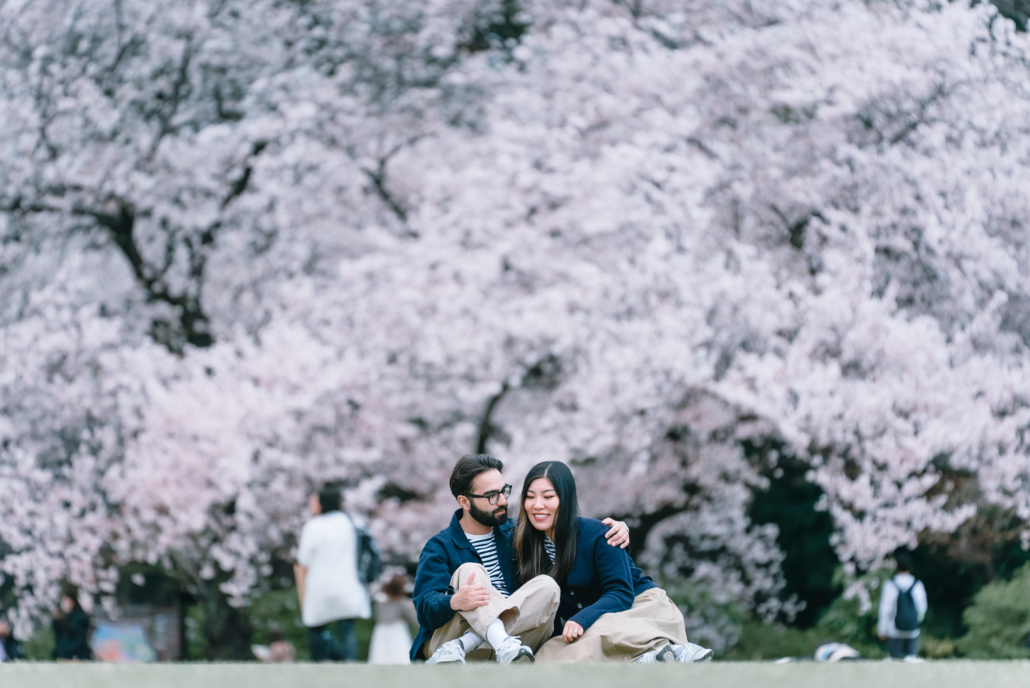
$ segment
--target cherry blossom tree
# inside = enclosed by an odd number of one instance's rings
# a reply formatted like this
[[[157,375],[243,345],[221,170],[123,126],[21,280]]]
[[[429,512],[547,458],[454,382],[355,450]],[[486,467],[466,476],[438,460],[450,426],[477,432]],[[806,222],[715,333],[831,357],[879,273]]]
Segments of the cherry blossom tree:
[[[294,544],[308,490],[326,480],[344,485],[349,508],[364,513],[392,558],[410,562],[454,507],[445,483],[457,455],[486,450],[503,459],[514,482],[539,460],[562,459],[574,465],[586,513],[628,518],[648,569],[770,618],[796,608],[778,595],[783,583],[775,528],[751,525],[746,508],[777,456],[747,457],[742,444],[774,437],[809,465],[838,529],[834,546],[849,571],[863,571],[922,535],[953,532],[987,506],[1030,521],[1026,359],[1030,332],[1025,226],[1030,199],[1022,181],[1030,156],[1026,38],[990,6],[912,2],[522,0],[171,2],[51,1],[1,4],[0,215],[3,346],[0,350],[0,538],[26,614],[45,605],[62,577],[108,593],[126,562],[150,562],[242,604]],[[692,627],[702,633],[707,611],[687,609]],[[723,625],[714,642],[732,642],[733,629]]]

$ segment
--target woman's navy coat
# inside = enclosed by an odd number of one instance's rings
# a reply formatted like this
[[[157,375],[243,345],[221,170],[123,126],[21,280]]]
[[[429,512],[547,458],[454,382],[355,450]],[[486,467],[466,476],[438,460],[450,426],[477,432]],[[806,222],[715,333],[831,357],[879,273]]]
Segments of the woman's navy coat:
[[[561,599],[555,625],[555,635],[560,635],[566,622],[570,620],[576,622],[586,630],[603,614],[625,611],[632,607],[635,597],[646,590],[656,587],[651,578],[645,575],[635,565],[626,551],[609,545],[605,535],[610,528],[596,519],[580,518],[577,542],[577,556],[566,583],[561,586]]]

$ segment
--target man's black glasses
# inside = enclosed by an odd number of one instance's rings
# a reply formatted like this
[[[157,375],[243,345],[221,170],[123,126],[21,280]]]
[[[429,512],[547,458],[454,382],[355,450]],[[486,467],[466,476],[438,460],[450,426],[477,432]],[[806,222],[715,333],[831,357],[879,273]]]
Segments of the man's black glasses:
[[[510,496],[512,489],[512,485],[505,485],[500,491],[490,491],[482,495],[470,494],[466,494],[467,497],[478,498],[483,498],[487,499],[490,505],[496,505],[502,495],[506,498]]]

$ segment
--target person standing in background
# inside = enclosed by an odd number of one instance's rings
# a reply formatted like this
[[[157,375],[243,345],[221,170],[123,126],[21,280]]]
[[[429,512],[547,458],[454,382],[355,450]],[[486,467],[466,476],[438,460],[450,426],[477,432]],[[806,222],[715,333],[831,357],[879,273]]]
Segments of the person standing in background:
[[[70,584],[63,586],[59,609],[52,611],[53,620],[52,625],[55,637],[53,656],[54,660],[93,660],[93,654],[89,643],[91,627],[91,619],[83,609],[78,598],[78,588]]]
[[[879,607],[878,622],[878,634],[881,640],[886,640],[889,654],[893,658],[918,657],[920,627],[928,607],[925,587],[912,574],[912,557],[907,551],[899,551],[894,556],[896,564],[896,575],[884,583]]]
[[[18,660],[25,659],[24,651],[20,644],[14,636],[12,626],[4,616],[0,615],[0,662],[8,662]]]
[[[303,623],[308,628],[312,661],[353,661],[357,659],[357,641],[355,618],[371,618],[371,607],[368,592],[360,580],[357,565],[357,533],[353,522],[349,516],[341,511],[341,498],[338,491],[324,489],[308,501],[313,517],[303,526],[294,567]],[[335,622],[339,640],[333,637],[329,626]]]
[[[368,660],[369,664],[410,664],[409,649],[412,643],[412,638],[408,624],[418,626],[417,614],[413,602],[406,594],[408,579],[403,573],[396,573],[382,585],[381,597],[376,600],[376,622],[371,639]]]

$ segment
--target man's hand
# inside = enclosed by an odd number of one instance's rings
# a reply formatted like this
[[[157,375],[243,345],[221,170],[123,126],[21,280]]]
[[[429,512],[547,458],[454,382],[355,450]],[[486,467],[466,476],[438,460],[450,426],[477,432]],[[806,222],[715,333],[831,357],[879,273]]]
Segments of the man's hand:
[[[614,520],[610,518],[605,518],[602,523],[611,527],[605,536],[610,546],[617,546],[625,550],[630,544],[629,530],[627,525],[623,522]]]
[[[567,645],[583,635],[584,630],[580,624],[570,620],[565,624],[562,634],[562,638]]]
[[[460,588],[451,598],[450,603],[451,608],[456,611],[469,611],[484,606],[489,603],[490,597],[488,590],[484,586],[477,584],[473,584],[476,574],[472,573]]]

